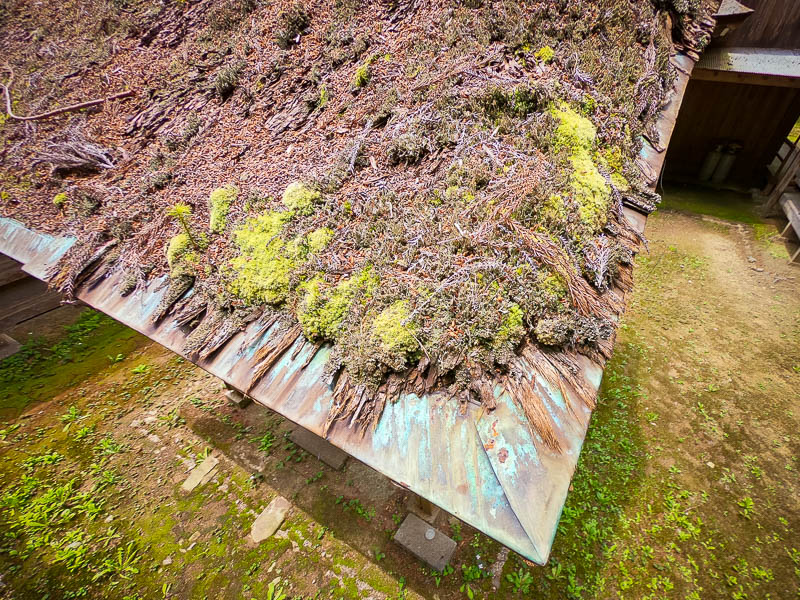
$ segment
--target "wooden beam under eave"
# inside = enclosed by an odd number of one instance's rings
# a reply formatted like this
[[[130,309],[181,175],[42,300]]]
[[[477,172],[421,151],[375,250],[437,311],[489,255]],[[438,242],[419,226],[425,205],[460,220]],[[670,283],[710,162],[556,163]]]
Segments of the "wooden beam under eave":
[[[693,72],[692,78],[698,80],[725,83],[732,83],[752,85],[758,85],[774,87],[800,88],[800,78],[784,76],[747,73],[715,70],[696,67]]]

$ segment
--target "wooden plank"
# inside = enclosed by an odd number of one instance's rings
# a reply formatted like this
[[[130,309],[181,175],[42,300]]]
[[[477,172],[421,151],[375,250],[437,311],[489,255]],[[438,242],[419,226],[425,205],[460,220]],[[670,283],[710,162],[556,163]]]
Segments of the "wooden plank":
[[[784,193],[780,199],[780,205],[787,218],[794,229],[796,234],[800,237],[800,193]]]
[[[739,0],[744,4],[756,10],[742,24],[722,38],[715,40],[715,45],[720,47],[792,48],[797,48],[797,41],[800,37],[800,3],[795,0]]]
[[[693,74],[693,79],[703,81],[763,86],[787,88],[800,88],[800,79],[788,76],[733,72],[731,71],[723,71],[701,68],[696,68]]]
[[[22,265],[16,261],[0,254],[0,287],[16,282],[29,276],[29,275],[22,271]]]
[[[776,208],[780,199],[783,195],[786,189],[796,178],[800,169],[800,148],[795,147],[790,157],[786,160],[782,171],[769,198],[765,204],[765,208],[768,213]]]
[[[800,248],[799,246],[797,250],[791,258],[789,262],[792,264],[800,264]]]

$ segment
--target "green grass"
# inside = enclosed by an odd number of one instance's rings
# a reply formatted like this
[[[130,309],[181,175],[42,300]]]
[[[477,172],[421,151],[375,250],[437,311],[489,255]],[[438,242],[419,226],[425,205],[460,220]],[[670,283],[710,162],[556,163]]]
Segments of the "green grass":
[[[75,385],[90,375],[109,365],[111,355],[126,354],[143,343],[144,339],[134,331],[100,313],[88,309],[83,312],[75,323],[64,328],[65,337],[50,345],[36,337],[25,342],[19,352],[0,362],[0,417],[7,418],[16,416],[31,404],[54,397],[61,391]]]
[[[684,187],[669,187],[664,191],[660,208],[665,209],[711,216],[727,220],[751,224],[763,223],[755,211],[755,205],[750,196],[736,192]]]

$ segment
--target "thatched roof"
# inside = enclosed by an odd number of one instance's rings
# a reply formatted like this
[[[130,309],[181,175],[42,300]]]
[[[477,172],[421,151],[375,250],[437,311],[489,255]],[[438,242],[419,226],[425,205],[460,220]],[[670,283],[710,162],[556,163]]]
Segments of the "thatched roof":
[[[608,357],[631,278],[631,261],[644,239],[625,213],[625,206],[648,212],[658,200],[650,185],[660,150],[660,112],[686,74],[669,57],[678,51],[695,58],[709,34],[708,5],[689,1],[446,2],[294,4],[232,0],[222,3],[188,1],[149,12],[146,1],[80,26],[112,29],[78,54],[67,23],[38,38],[25,37],[20,24],[37,18],[18,7],[2,43],[13,73],[14,112],[29,114],[132,88],[137,96],[108,102],[100,113],[5,123],[7,176],[0,211],[39,232],[77,238],[67,253],[43,275],[70,297],[78,295],[185,355],[304,424],[401,480],[382,451],[404,452],[385,439],[386,429],[455,432],[451,415],[479,414],[467,437],[491,454],[498,424],[516,465],[510,480],[494,469],[498,491],[511,509],[505,525],[495,525],[437,497],[439,503],[500,535],[515,520],[531,539],[516,548],[538,561],[546,557],[550,539],[534,533],[510,492],[531,459],[526,447],[550,454],[569,478],[594,403],[600,368]],[[310,385],[327,406],[304,413],[286,400]],[[411,469],[413,488],[436,495],[431,476]],[[435,456],[441,469],[464,452],[459,444]],[[47,106],[32,103],[46,89]],[[486,467],[476,455],[474,470]]]

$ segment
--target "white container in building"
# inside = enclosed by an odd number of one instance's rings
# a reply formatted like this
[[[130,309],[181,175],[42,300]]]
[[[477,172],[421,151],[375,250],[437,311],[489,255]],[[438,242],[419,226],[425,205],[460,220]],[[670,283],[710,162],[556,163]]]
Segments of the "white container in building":
[[[699,173],[699,177],[700,181],[708,181],[710,180],[722,157],[723,145],[719,145],[707,154]]]
[[[730,173],[735,162],[740,148],[738,147],[728,147],[723,153],[713,174],[711,180],[713,184],[719,184],[725,181]]]

